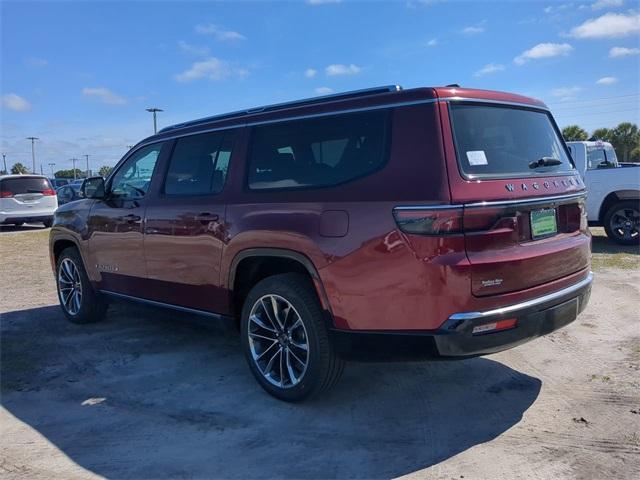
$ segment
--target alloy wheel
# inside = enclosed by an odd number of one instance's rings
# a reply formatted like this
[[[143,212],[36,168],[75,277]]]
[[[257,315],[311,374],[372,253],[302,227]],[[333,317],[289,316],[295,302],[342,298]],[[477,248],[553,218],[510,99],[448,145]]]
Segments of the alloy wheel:
[[[622,240],[628,241],[637,240],[639,235],[640,223],[640,214],[638,211],[631,208],[624,208],[614,212],[610,220],[610,225],[612,232]]]
[[[304,376],[309,364],[309,343],[306,329],[298,312],[289,301],[278,295],[264,295],[254,303],[249,316],[248,335],[249,347],[253,361],[264,378],[272,384],[280,388],[290,388],[296,386]]]
[[[68,314],[76,316],[79,313],[82,301],[82,285],[79,270],[73,261],[68,258],[64,258],[59,265],[58,274],[58,290],[61,304]]]

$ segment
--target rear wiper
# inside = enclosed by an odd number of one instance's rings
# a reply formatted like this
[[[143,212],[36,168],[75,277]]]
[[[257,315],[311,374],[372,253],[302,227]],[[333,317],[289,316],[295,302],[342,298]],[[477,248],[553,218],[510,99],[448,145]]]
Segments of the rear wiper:
[[[543,157],[538,160],[530,162],[529,165],[529,169],[533,169],[546,166],[551,166],[560,165],[562,164],[561,160],[551,157]]]

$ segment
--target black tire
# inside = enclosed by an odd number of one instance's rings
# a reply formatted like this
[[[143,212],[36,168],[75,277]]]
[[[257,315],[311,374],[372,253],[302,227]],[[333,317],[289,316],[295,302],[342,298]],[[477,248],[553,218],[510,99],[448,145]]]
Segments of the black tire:
[[[93,289],[85,270],[81,256],[75,247],[69,247],[62,251],[56,262],[56,285],[61,308],[68,320],[74,323],[81,324],[96,322],[102,319],[106,313],[108,305],[104,297]],[[78,303],[69,304],[71,297],[76,293],[78,284],[80,293]],[[69,262],[75,267],[77,274],[69,274]],[[67,280],[74,279],[72,283]]]
[[[42,222],[45,228],[50,228],[52,226],[53,222],[53,220],[46,220]]]
[[[629,200],[619,202],[610,207],[604,216],[603,223],[607,236],[613,241],[619,244],[626,245],[636,245],[640,243],[640,202],[636,200]]]
[[[300,274],[291,273],[272,276],[257,283],[248,294],[243,306],[241,320],[241,341],[246,360],[252,373],[260,385],[271,395],[281,400],[295,402],[310,398],[334,386],[342,374],[344,367],[344,361],[338,357],[330,341],[320,304],[310,279]],[[266,299],[268,307],[273,297],[280,306],[280,320],[284,320],[284,329],[270,318],[261,301]],[[270,376],[269,371],[263,372],[268,366],[267,357],[272,354],[277,355],[279,348],[281,353],[278,358],[280,375]],[[251,311],[257,316],[262,318],[268,330],[264,330],[255,320],[250,320]],[[254,356],[259,356],[259,350],[266,354],[262,362],[267,364],[259,367],[259,361],[254,360]],[[306,355],[303,349],[298,349],[298,344],[307,346]],[[302,368],[303,362],[295,360],[306,360],[306,367]],[[270,337],[280,337],[275,341]],[[298,373],[297,382],[293,381]],[[274,332],[269,331],[273,325]],[[261,338],[258,334],[266,335]],[[298,324],[297,328],[291,324]]]

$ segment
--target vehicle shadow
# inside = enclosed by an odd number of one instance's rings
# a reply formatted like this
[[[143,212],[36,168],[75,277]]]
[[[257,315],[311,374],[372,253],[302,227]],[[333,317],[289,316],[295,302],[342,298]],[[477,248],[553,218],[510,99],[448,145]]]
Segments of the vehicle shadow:
[[[327,478],[331,477],[378,478],[394,477],[421,470],[494,438],[518,423],[540,393],[541,381],[486,358],[449,362],[417,363],[350,363],[338,387],[315,401],[289,405],[267,396],[252,379],[240,352],[237,335],[186,315],[118,303],[112,307],[106,321],[90,325],[67,324],[57,305],[2,314],[1,363],[2,405],[14,416],[37,431],[77,464],[99,475],[114,478],[245,478],[266,477]]]
[[[0,233],[23,232],[38,230],[43,230],[46,228],[42,224],[38,224],[34,223],[35,224],[25,224],[21,226],[9,225],[0,225]]]
[[[624,245],[618,244],[603,235],[592,235],[592,252],[597,254],[601,253],[610,254],[622,253],[640,255],[640,247],[637,245]]]

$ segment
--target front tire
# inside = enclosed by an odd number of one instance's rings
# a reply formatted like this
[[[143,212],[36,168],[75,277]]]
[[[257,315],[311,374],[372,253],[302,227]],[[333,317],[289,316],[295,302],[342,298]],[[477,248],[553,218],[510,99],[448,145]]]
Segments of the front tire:
[[[337,356],[331,344],[320,305],[313,287],[308,278],[299,274],[283,274],[265,278],[252,288],[245,301],[241,318],[241,337],[243,350],[250,369],[257,381],[268,393],[281,400],[292,402],[304,400],[331,388],[339,380],[344,368],[344,361]]]
[[[70,247],[62,251],[57,260],[56,269],[56,280],[58,296],[62,310],[69,321],[80,324],[96,322],[104,317],[108,305],[104,298],[94,290],[85,271],[81,256],[76,248]]]
[[[638,201],[629,200],[619,202],[610,207],[605,215],[603,223],[607,236],[615,242],[624,245],[636,245],[640,243],[640,205]]]

